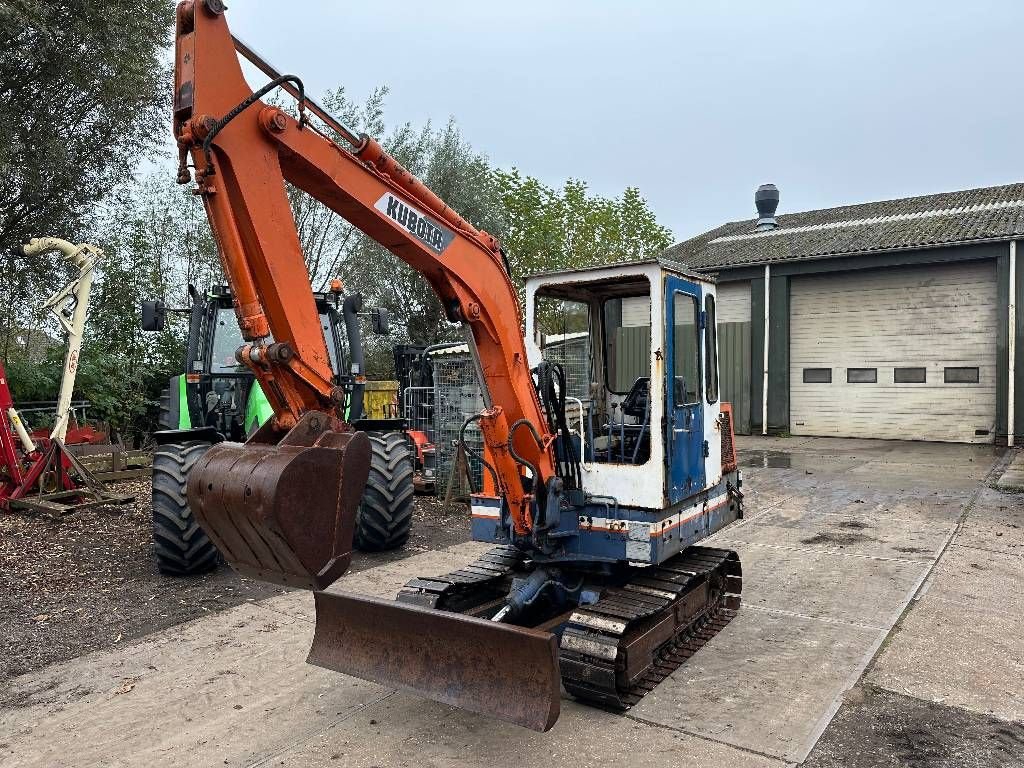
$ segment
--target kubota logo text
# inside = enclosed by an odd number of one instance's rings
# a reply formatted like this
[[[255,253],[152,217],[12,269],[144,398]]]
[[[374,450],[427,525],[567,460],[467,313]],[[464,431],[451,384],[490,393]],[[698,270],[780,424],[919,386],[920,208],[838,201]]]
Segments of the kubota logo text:
[[[435,221],[389,193],[385,193],[378,201],[375,208],[403,227],[412,235],[437,253],[442,253],[455,237],[452,232]]]

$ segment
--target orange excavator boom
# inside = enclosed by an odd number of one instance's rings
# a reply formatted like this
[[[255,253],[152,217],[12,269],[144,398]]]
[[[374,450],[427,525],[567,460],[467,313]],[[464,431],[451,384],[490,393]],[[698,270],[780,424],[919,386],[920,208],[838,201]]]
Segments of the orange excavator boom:
[[[360,443],[339,419],[345,395],[334,385],[299,239],[286,192],[286,182],[310,194],[424,275],[441,300],[451,321],[464,323],[479,362],[487,409],[480,417],[494,491],[506,499],[514,532],[525,537],[531,533],[536,500],[557,477],[551,437],[532,379],[522,335],[521,310],[497,240],[460,217],[368,136],[355,134],[308,99],[298,77],[279,74],[229,32],[220,0],[192,0],[178,4],[173,122],[181,156],[180,182],[189,181],[189,155],[234,297],[239,324],[246,340],[237,357],[253,370],[276,414],[246,445],[216,445],[190,480],[189,493],[198,518],[237,569],[283,583],[321,588],[343,572],[347,559],[345,538],[356,510],[342,500],[358,498],[359,477],[365,479]],[[273,79],[255,93],[245,81],[237,53],[241,52]],[[259,99],[279,86],[298,97],[298,118]],[[343,478],[336,487],[303,472],[318,461],[337,464]],[[313,451],[319,458],[284,460],[281,455]],[[318,486],[316,505],[308,488],[296,497],[295,486]],[[342,445],[353,457],[328,456],[324,451],[342,451]],[[338,133],[346,147],[327,134]],[[261,503],[251,503],[258,490]]]

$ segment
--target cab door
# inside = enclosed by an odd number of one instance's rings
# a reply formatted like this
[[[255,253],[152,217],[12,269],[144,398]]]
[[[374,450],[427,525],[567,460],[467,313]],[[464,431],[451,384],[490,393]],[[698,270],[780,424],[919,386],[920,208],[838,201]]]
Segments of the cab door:
[[[670,504],[679,502],[704,488],[705,480],[703,411],[702,406],[701,353],[702,314],[700,307],[701,292],[698,285],[675,276],[668,276],[666,280],[665,335],[664,345],[666,368],[666,432],[667,460],[666,475],[667,493]]]

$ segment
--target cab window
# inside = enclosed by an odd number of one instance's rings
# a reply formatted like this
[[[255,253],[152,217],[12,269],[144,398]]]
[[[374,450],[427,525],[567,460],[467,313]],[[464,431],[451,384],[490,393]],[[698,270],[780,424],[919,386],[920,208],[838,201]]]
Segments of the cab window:
[[[699,305],[696,297],[676,291],[674,298],[674,331],[673,372],[676,382],[676,391],[684,395],[683,402],[675,405],[697,403],[700,399],[700,348]]]
[[[618,394],[628,393],[637,379],[650,376],[651,354],[651,322],[649,293],[643,295],[608,299],[603,304],[603,320],[605,339],[605,363],[606,385],[611,392]]]
[[[536,341],[545,360],[560,364],[565,371],[567,395],[584,401],[590,398],[591,364],[590,311],[587,302],[551,297],[537,296],[535,302],[535,313]]]
[[[709,404],[715,404],[718,400],[717,335],[715,296],[708,295],[705,299],[705,315],[706,321],[705,344],[705,363],[706,399]]]

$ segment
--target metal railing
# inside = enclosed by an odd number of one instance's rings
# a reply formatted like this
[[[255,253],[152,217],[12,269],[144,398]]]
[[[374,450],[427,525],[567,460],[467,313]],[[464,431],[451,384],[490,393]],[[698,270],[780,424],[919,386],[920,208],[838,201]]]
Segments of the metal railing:
[[[421,431],[427,434],[429,439],[433,442],[435,429],[434,410],[434,387],[406,387],[403,393],[402,416],[406,421],[409,429]]]
[[[19,414],[27,425],[32,425],[30,429],[38,429],[43,427],[36,424],[36,419],[25,418],[30,414],[42,414],[46,416],[45,425],[51,427],[56,420],[58,403],[54,401],[31,401],[16,405]],[[80,423],[85,423],[87,419],[87,410],[92,404],[88,401],[73,401],[68,408],[72,418]]]

